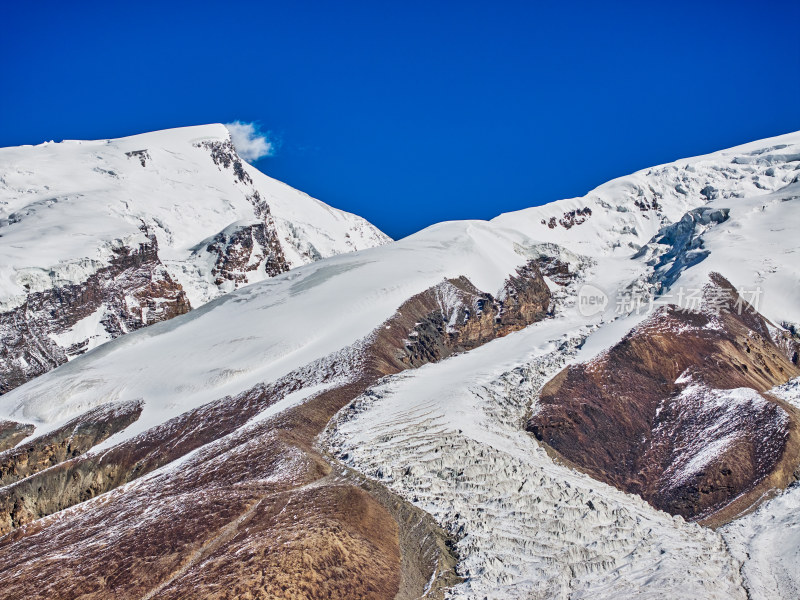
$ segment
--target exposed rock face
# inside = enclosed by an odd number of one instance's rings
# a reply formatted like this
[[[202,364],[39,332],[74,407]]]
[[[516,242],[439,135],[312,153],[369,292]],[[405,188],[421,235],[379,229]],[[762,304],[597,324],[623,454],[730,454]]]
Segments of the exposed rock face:
[[[541,273],[549,278],[555,283],[563,287],[567,285],[576,276],[571,271],[568,264],[557,257],[543,257],[539,261]]]
[[[660,310],[611,349],[589,363],[569,366],[544,386],[528,425],[530,431],[570,462],[599,479],[639,495],[658,508],[692,519],[715,518],[724,520],[736,508],[743,509],[766,489],[786,486],[798,461],[798,419],[795,409],[762,393],[800,373],[772,341],[766,321],[747,304],[740,315],[741,300],[731,285],[718,275],[705,291],[706,299],[724,300],[721,314],[683,312],[671,305]]]
[[[215,258],[210,272],[216,286],[224,290],[226,281],[233,283],[234,288],[247,283],[255,272],[261,270],[269,277],[288,271],[291,267],[284,254],[269,205],[262,198],[257,190],[247,198],[252,204],[260,222],[253,224],[235,224],[216,235],[211,242],[195,250],[195,257],[200,258],[203,253],[208,253]]]
[[[231,231],[227,230],[218,234],[204,250],[216,256],[211,272],[216,285],[223,285],[227,279],[236,285],[247,284],[247,274],[262,267],[270,278],[290,269],[286,261],[274,230],[268,224],[260,223],[237,227]]]
[[[134,249],[123,246],[116,249],[108,267],[101,268],[82,283],[56,287],[40,292],[30,293],[23,304],[0,315],[0,393],[4,393],[84,352],[101,342],[154,323],[188,312],[191,308],[181,285],[173,280],[159,258],[156,236],[148,235],[148,242]],[[81,322],[92,321],[91,331],[99,324],[102,336],[87,338],[81,328]]]
[[[123,402],[101,406],[71,421],[57,430],[26,442],[23,446],[0,453],[0,486],[5,486],[69,459],[79,456],[117,432],[122,430],[138,419],[142,410],[141,402]]]
[[[15,446],[21,440],[29,436],[34,432],[35,428],[32,424],[24,424],[11,421],[0,421],[0,452],[4,451]]]
[[[551,229],[555,229],[559,225],[567,229],[583,223],[591,216],[592,212],[591,208],[587,207],[583,207],[581,208],[565,212],[564,212],[562,217],[557,221],[555,215],[546,221],[542,219],[541,223],[546,224]]]
[[[642,212],[647,212],[653,210],[659,210],[661,207],[658,201],[658,196],[651,188],[650,192],[653,195],[649,197],[645,196],[644,190],[640,189],[638,190],[639,196],[634,201],[635,206]]]
[[[147,150],[143,149],[144,150],[137,150],[126,152],[125,155],[129,158],[134,159],[138,159],[142,167],[147,167],[147,160],[152,160]]]
[[[783,352],[786,357],[795,365],[800,367],[800,336],[795,325],[784,322],[782,329],[775,329],[773,332],[773,339],[775,343]]]
[[[237,180],[241,183],[252,184],[252,179],[244,169],[243,161],[239,158],[233,144],[231,139],[226,140],[216,140],[199,142],[196,146],[209,150],[213,161],[221,169],[225,169],[232,168]]]
[[[361,343],[290,374],[270,386],[260,386],[234,398],[224,398],[184,414],[101,453],[75,457],[63,452],[65,460],[0,490],[0,556],[9,557],[0,568],[0,589],[22,590],[26,598],[72,598],[78,591],[90,598],[107,597],[112,589],[116,598],[215,598],[221,588],[235,594],[253,593],[256,597],[391,598],[441,597],[443,583],[456,581],[446,537],[430,519],[380,486],[330,463],[313,442],[335,413],[384,375],[437,360],[454,352],[488,342],[546,316],[550,294],[535,264],[529,264],[508,280],[498,299],[479,291],[464,277],[435,286],[403,304],[396,315]],[[249,419],[310,385],[328,386],[300,404],[248,424]],[[426,336],[413,352],[404,342],[418,327],[418,317],[427,322]],[[54,570],[74,575],[56,590]],[[179,470],[153,471],[185,456]],[[9,459],[6,471],[22,471],[23,465]],[[143,505],[154,507],[144,519],[140,509]],[[6,456],[22,459],[22,450]],[[66,558],[52,562],[53,553]],[[46,517],[60,511],[58,518]]]
[[[545,317],[550,309],[551,294],[536,263],[531,261],[509,278],[497,298],[479,290],[465,277],[448,280],[408,300],[388,323],[378,331],[376,363],[379,372],[386,374],[440,360],[457,352],[467,351],[491,340],[522,328]]]

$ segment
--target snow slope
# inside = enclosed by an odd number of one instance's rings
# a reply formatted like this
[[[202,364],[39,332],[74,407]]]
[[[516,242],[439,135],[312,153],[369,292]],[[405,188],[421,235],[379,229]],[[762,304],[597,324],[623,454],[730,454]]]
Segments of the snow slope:
[[[392,314],[406,299],[448,278],[466,274],[479,288],[496,292],[510,273],[527,259],[514,249],[532,244],[523,234],[478,222],[457,222],[435,226],[402,241],[360,252],[340,255],[302,267],[228,294],[190,313],[114,340],[0,397],[0,413],[16,420],[35,421],[41,427],[52,426],[97,404],[124,398],[144,398],[146,411],[136,426],[163,420],[214,399],[240,392],[262,382],[268,382],[364,338]]]

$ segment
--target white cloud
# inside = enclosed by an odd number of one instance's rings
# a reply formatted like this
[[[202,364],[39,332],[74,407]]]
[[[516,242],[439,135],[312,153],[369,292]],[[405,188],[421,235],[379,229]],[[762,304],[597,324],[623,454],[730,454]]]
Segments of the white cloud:
[[[239,121],[224,124],[230,133],[233,144],[237,152],[241,158],[248,162],[252,162],[261,158],[274,155],[276,143],[270,140],[266,134],[261,133],[254,123],[246,123]]]

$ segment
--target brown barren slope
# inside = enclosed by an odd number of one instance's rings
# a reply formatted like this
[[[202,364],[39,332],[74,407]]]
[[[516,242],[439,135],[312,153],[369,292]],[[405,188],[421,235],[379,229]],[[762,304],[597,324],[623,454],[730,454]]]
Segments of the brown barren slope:
[[[685,312],[672,305],[660,309],[613,347],[589,363],[569,366],[544,386],[527,429],[571,463],[595,477],[628,492],[639,494],[653,505],[668,512],[712,524],[723,522],[754,502],[770,489],[785,487],[793,478],[800,456],[800,437],[797,411],[763,393],[799,374],[800,370],[773,342],[766,322],[751,306],[742,303],[730,282],[715,274],[705,292],[706,301],[723,299],[721,313]]]

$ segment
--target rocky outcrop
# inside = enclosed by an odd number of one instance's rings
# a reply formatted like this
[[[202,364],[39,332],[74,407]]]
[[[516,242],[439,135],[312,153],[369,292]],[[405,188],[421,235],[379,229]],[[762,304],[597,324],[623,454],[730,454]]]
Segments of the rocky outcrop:
[[[800,458],[797,411],[764,393],[800,373],[772,341],[766,321],[740,298],[728,281],[715,274],[704,292],[707,303],[713,300],[719,315],[705,309],[692,313],[671,305],[658,311],[616,345],[591,362],[567,367],[543,387],[527,428],[563,458],[594,477],[642,497],[656,507],[689,519],[724,520],[760,497],[768,489],[786,487]]]
[[[465,277],[448,280],[411,298],[400,307],[394,317],[378,330],[373,361],[378,372],[386,374],[440,360],[455,353],[470,350],[496,338],[520,329],[547,316],[551,302],[551,294],[536,263],[532,260],[510,277],[496,297],[479,290]]]
[[[73,420],[56,430],[40,437],[29,440],[19,447],[0,453],[0,486],[4,487],[67,460],[81,455],[113,434],[123,430],[139,418],[142,410],[142,402],[122,402],[101,406]]]
[[[285,257],[269,206],[262,198],[257,190],[247,198],[252,203],[259,223],[235,224],[218,233],[213,239],[197,248],[194,253],[196,259],[203,260],[205,256],[211,255],[213,262],[210,272],[214,284],[223,290],[229,287],[225,282],[231,282],[234,288],[247,283],[254,272],[261,270],[270,278],[287,271],[292,268]]]
[[[137,150],[126,152],[125,151],[125,155],[130,159],[138,159],[142,167],[147,167],[147,161],[151,159],[149,152],[145,149],[141,150]]]
[[[775,343],[782,351],[787,358],[795,365],[800,367],[800,335],[795,325],[788,323],[783,323],[781,328],[775,328],[772,333],[773,339]]]
[[[213,161],[220,169],[232,169],[236,178],[240,183],[247,184],[253,184],[252,179],[248,173],[244,169],[243,161],[239,158],[231,139],[225,140],[212,140],[200,142],[195,146],[207,149],[210,153]]]
[[[575,273],[571,271],[569,264],[561,260],[556,256],[546,256],[539,260],[540,271],[543,275],[548,277],[555,283],[563,287],[569,284],[575,277]]]
[[[573,210],[564,212],[561,218],[557,220],[555,216],[546,221],[542,219],[541,223],[546,225],[551,229],[555,229],[559,225],[566,229],[569,229],[576,225],[582,225],[592,214],[592,210],[588,207],[583,207]]]
[[[210,270],[215,285],[222,286],[227,280],[237,285],[247,284],[248,274],[261,268],[271,277],[287,271],[290,267],[286,261],[274,229],[267,222],[236,227],[219,233],[204,250],[215,256],[214,265]]]
[[[0,395],[84,352],[101,342],[160,321],[188,312],[191,307],[182,287],[171,277],[159,258],[157,239],[143,228],[148,240],[137,247],[117,246],[109,265],[98,270],[82,283],[65,285],[29,294],[22,305],[0,314]],[[94,322],[87,329],[95,330],[99,324],[102,339],[91,339],[82,331],[81,323]]]
[[[0,452],[4,451],[15,446],[18,442],[32,434],[35,429],[34,425],[19,423],[11,421],[0,421]]]

